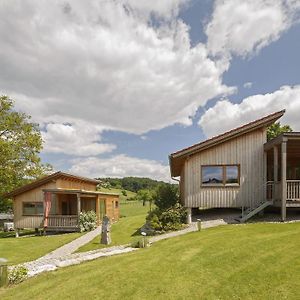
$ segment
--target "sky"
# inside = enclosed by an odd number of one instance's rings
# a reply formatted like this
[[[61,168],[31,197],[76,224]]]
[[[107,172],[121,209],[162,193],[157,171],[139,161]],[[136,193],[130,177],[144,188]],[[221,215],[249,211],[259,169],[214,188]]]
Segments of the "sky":
[[[41,155],[43,162],[52,164],[54,169],[90,177],[113,177],[138,176],[170,181],[168,154],[279,110],[286,109],[286,113],[281,122],[289,125],[296,131],[300,131],[300,0],[92,0],[88,1],[2,0],[0,4],[0,94],[6,94],[15,100],[15,109],[29,114],[34,122],[39,123],[44,143]]]

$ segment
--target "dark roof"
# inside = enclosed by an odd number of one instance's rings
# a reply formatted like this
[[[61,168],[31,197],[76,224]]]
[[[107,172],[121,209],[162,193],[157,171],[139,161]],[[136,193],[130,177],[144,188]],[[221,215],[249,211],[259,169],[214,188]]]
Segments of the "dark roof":
[[[96,185],[100,183],[100,181],[93,179],[88,178],[75,175],[59,171],[57,172],[52,174],[41,178],[34,181],[30,183],[20,187],[7,194],[3,195],[3,198],[10,198],[27,191],[40,186],[58,178],[66,178],[73,179],[85,182],[88,182]]]
[[[253,131],[263,127],[267,127],[284,115],[285,111],[286,110],[282,110],[269,115],[257,120],[251,122],[239,127],[226,132],[217,136],[211,138],[202,142],[195,144],[191,146],[175,152],[169,155],[169,159],[171,174],[171,176],[180,176],[181,169],[184,163],[186,157],[210,148],[242,135]]]

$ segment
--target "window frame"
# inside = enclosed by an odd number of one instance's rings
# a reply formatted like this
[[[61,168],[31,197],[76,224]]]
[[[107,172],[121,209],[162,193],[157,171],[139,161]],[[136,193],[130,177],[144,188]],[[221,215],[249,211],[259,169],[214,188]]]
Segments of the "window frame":
[[[36,201],[38,202],[30,201],[26,201],[22,202],[22,216],[43,216],[44,214],[44,205],[43,201]],[[27,204],[34,204],[34,209],[35,213],[33,214],[28,214],[24,213],[24,206]],[[38,204],[42,204],[43,209],[42,213],[37,213],[38,209],[37,208]]]
[[[240,187],[240,177],[241,175],[240,164],[212,164],[208,165],[201,165],[201,187],[205,187],[203,188],[210,187]],[[203,183],[203,168],[206,167],[222,167],[222,183]],[[226,171],[227,167],[237,167],[238,169],[238,183],[226,183],[227,177]]]

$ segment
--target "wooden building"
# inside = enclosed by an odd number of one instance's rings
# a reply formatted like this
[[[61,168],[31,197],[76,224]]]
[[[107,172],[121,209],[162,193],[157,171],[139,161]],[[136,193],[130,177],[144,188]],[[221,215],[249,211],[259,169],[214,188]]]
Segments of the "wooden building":
[[[13,199],[14,223],[16,229],[31,228],[42,228],[47,231],[78,231],[79,213],[85,211],[95,211],[97,216],[97,222],[100,223],[105,214],[113,221],[119,220],[119,195],[111,193],[104,193],[97,191],[97,186],[99,181],[62,172],[57,172],[53,174],[40,179],[19,188],[4,196]]]
[[[180,176],[180,192],[183,205],[188,208],[190,221],[192,208],[242,208],[242,214],[241,221],[245,221],[252,216],[270,205],[282,206],[282,220],[286,219],[286,206],[300,207],[300,133],[294,133],[284,134],[274,140],[267,142],[267,127],[283,116],[285,111],[280,111],[195,145],[173,153],[169,156],[171,176],[176,177]]]

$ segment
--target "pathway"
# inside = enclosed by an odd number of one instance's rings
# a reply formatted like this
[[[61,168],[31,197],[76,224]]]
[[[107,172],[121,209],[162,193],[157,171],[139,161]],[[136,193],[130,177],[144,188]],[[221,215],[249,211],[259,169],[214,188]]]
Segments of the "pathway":
[[[54,258],[59,258],[70,254],[73,253],[81,247],[93,240],[93,239],[101,234],[101,226],[98,226],[97,228],[92,231],[88,232],[80,237],[60,247],[40,258],[37,260],[42,260]]]

